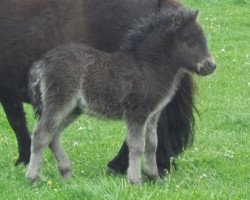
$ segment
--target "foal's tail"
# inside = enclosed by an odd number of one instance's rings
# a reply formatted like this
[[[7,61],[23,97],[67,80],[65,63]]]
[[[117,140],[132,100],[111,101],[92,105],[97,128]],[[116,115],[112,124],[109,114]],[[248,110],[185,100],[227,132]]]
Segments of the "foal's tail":
[[[42,101],[41,98],[41,88],[40,90],[41,77],[45,63],[42,61],[38,61],[33,64],[30,70],[29,77],[29,83],[28,87],[29,95],[31,99],[31,103],[34,109],[36,117],[40,118],[42,113],[43,107]]]

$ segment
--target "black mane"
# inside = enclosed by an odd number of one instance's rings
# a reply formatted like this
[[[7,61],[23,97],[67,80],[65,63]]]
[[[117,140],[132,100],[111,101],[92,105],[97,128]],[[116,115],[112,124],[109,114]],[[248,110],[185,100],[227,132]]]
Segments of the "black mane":
[[[132,27],[127,33],[121,43],[120,50],[123,51],[133,51],[137,49],[145,40],[149,34],[149,33],[153,31],[161,26],[168,27],[168,30],[171,31],[176,28],[180,28],[186,24],[190,19],[193,13],[193,12],[189,10],[182,7],[181,8],[175,9],[164,9],[160,12],[155,14],[151,14],[147,17],[136,21]]]

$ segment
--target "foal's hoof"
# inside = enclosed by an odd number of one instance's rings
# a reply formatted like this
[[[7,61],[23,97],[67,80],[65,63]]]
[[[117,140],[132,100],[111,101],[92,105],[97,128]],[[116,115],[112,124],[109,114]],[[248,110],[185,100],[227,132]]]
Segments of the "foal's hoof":
[[[72,171],[69,169],[65,170],[60,170],[60,172],[62,176],[64,179],[68,179],[72,178],[73,174],[72,176]]]
[[[71,172],[68,172],[66,173],[61,176],[65,179],[71,179],[73,176]]]
[[[141,178],[129,178],[128,176],[128,180],[131,185],[138,185],[138,186],[142,185],[142,182]]]
[[[140,180],[129,180],[129,183],[132,185],[136,185],[141,186],[142,184],[141,178]]]
[[[150,173],[146,171],[144,171],[144,173],[148,180],[153,182],[157,182],[160,178],[161,177],[157,174],[159,173]]]
[[[37,175],[33,175],[28,172],[26,174],[26,178],[28,182],[32,184],[36,182],[39,178],[39,176]]]

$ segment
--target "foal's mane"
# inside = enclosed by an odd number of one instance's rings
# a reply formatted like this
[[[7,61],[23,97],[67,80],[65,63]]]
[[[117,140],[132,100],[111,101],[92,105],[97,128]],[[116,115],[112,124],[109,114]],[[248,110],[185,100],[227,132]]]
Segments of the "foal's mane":
[[[151,14],[147,17],[137,20],[132,27],[127,33],[121,43],[120,50],[127,52],[136,50],[143,42],[151,32],[160,27],[165,26],[166,28],[166,33],[174,31],[175,29],[179,29],[186,24],[190,19],[193,13],[190,11],[182,7],[175,9],[171,8],[169,9],[165,9],[160,12],[156,14]]]

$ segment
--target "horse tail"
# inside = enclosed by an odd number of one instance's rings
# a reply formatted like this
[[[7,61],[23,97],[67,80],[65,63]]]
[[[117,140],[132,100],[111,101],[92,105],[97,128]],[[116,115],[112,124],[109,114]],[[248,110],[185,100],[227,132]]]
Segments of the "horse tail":
[[[28,88],[30,97],[31,99],[31,103],[34,109],[36,118],[37,117],[40,118],[42,114],[43,106],[41,96],[41,90],[40,88],[42,72],[43,72],[43,66],[46,64],[42,61],[37,61],[39,62],[34,62],[30,70],[29,77],[29,84]]]
[[[176,92],[175,96],[162,113],[161,118],[166,123],[160,123],[159,126],[166,126],[161,128],[158,130],[163,130],[168,129],[170,143],[171,147],[171,151],[173,152],[174,156],[180,155],[187,147],[193,143],[194,137],[194,130],[195,120],[193,111],[196,110],[194,103],[194,91],[195,89],[193,80],[191,75],[187,74],[182,78],[179,89]]]

